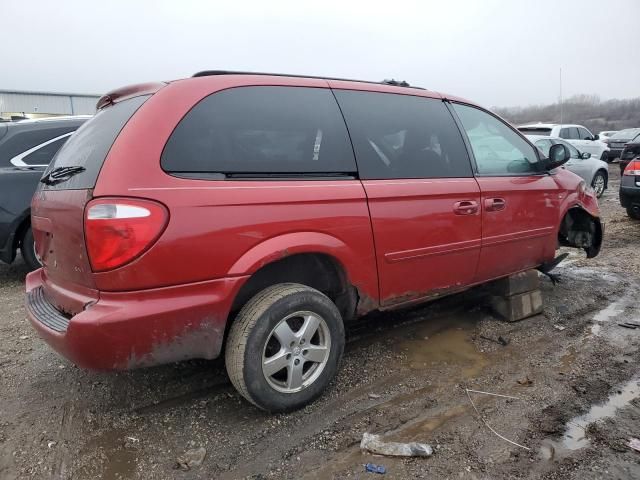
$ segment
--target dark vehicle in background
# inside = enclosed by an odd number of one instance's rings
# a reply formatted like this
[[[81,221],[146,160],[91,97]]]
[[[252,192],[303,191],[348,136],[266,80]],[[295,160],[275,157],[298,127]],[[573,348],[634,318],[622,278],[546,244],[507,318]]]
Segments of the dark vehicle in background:
[[[74,131],[91,116],[63,117],[0,123],[0,260],[10,264],[14,259],[19,248],[23,257],[30,270],[38,269],[40,264],[35,253],[30,218],[30,202],[44,171],[56,153]]]
[[[620,158],[625,145],[640,134],[640,128],[632,128],[619,131],[604,141],[609,147],[609,162],[616,158]],[[620,170],[623,170],[622,166]]]
[[[621,172],[621,175],[625,170],[625,169],[632,159],[640,157],[640,132],[636,137],[627,143],[625,145],[620,155],[619,163]]]
[[[640,220],[640,154],[629,162],[621,177],[620,188],[620,203],[627,210],[627,214],[633,219]]]

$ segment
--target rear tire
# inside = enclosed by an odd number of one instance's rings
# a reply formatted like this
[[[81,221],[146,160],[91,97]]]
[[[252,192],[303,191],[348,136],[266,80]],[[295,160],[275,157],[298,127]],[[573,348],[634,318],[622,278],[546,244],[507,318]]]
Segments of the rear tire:
[[[301,408],[319,397],[336,375],[344,347],[344,327],[339,310],[329,298],[317,290],[300,284],[287,283],[271,286],[261,291],[244,305],[231,327],[226,344],[225,360],[227,371],[233,385],[240,394],[259,408],[271,412],[286,412]]]
[[[628,207],[626,210],[629,217],[635,220],[640,220],[640,208],[638,208]]]
[[[37,270],[35,269],[41,268],[42,265],[38,258],[36,254],[33,233],[30,226],[25,232],[21,241],[21,245],[20,249],[24,260],[30,271]]]

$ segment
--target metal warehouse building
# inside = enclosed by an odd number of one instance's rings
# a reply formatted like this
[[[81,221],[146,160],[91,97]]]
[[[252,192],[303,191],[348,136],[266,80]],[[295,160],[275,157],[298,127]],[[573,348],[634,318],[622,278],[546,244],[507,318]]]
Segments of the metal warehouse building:
[[[0,90],[0,117],[5,120],[22,117],[36,118],[46,116],[94,114],[96,110],[95,106],[100,96],[98,95],[67,93],[34,92],[24,91]]]

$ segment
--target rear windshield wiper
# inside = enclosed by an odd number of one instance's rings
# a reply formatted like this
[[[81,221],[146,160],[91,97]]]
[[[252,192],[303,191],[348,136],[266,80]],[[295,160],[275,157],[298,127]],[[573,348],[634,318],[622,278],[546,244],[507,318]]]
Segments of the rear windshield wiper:
[[[86,168],[81,166],[66,166],[62,167],[57,167],[53,169],[44,176],[40,181],[42,183],[48,185],[54,185],[63,182],[67,180],[71,177],[86,170]]]

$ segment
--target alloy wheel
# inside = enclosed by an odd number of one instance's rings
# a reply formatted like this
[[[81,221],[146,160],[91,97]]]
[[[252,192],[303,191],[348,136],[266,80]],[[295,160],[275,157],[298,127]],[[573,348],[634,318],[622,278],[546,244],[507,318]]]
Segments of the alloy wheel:
[[[308,311],[298,311],[286,316],[273,329],[269,335],[263,350],[262,359],[262,368],[263,374],[269,385],[276,390],[283,393],[293,393],[298,392],[309,386],[320,376],[328,361],[331,348],[331,338],[328,326],[325,320],[316,313]]]

